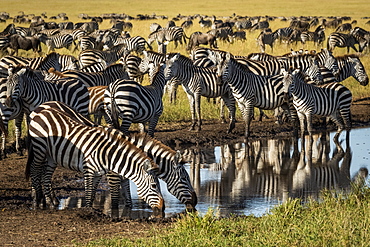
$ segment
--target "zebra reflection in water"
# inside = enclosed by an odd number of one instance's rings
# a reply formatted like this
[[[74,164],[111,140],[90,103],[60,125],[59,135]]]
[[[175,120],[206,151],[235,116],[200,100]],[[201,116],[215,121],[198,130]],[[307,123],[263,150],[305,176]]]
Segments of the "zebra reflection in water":
[[[289,198],[300,198],[305,199],[309,196],[317,199],[322,189],[349,190],[353,180],[364,182],[368,172],[366,168],[361,168],[358,177],[351,180],[350,169],[352,154],[349,141],[349,133],[344,141],[336,142],[334,147],[330,147],[330,134],[325,132],[314,135],[312,139],[305,140],[303,146],[299,144],[298,139],[259,140],[251,142],[224,145],[220,147],[220,158],[214,158],[215,149],[204,150],[199,149],[195,151],[187,150],[187,160],[190,160],[190,176],[196,192],[205,204],[222,206],[227,204],[227,208],[238,207],[244,207],[247,199],[259,197],[277,199],[284,202]],[[345,149],[341,146],[345,142]]]

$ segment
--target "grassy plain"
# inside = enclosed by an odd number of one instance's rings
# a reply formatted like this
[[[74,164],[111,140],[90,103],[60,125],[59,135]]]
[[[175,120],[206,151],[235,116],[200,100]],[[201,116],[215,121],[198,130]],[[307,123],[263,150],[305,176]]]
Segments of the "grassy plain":
[[[191,15],[200,14],[209,16],[214,15],[219,19],[225,20],[234,14],[242,16],[249,16],[266,15],[279,17],[302,16],[317,16],[325,19],[331,16],[348,16],[357,21],[357,25],[366,29],[367,19],[362,19],[368,15],[368,4],[365,0],[351,1],[294,1],[268,1],[258,2],[249,0],[245,1],[238,0],[228,1],[179,1],[142,1],[134,0],[130,1],[80,0],[49,1],[43,0],[33,2],[17,0],[1,0],[0,11],[8,12],[13,17],[22,11],[26,14],[32,14],[39,15],[44,12],[48,17],[62,13],[66,13],[70,21],[76,22],[85,21],[78,18],[79,14],[84,13],[90,16],[99,16],[106,13],[124,13],[134,17],[140,14],[149,15],[166,16],[170,19],[179,15]],[[190,112],[184,91],[180,90],[177,105],[169,104],[166,94],[164,98],[165,110],[160,119],[161,122],[190,120]],[[238,41],[233,44],[218,42],[219,49],[228,51],[236,55],[246,55],[252,52],[260,52],[255,40],[260,31],[247,32],[247,42]],[[147,38],[150,32],[149,25],[155,21],[163,26],[167,23],[168,19],[158,19],[156,20],[129,20],[133,23],[132,36],[138,35]],[[352,77],[343,83],[349,87],[356,99],[370,96],[368,87],[362,87]],[[266,52],[275,55],[279,55],[289,52],[291,48],[296,49],[321,49],[313,44],[290,46],[284,45],[275,45],[274,51],[267,47]],[[218,106],[202,101],[203,119],[218,118],[219,114]],[[187,36],[196,31],[205,31],[198,24],[199,19],[195,19],[193,26],[185,31]],[[290,25],[278,19],[270,22],[270,26],[272,30]],[[171,42],[168,47],[168,52],[179,52],[186,55],[185,45],[175,48]],[[366,69],[370,71],[370,60],[368,54],[362,55],[361,59]],[[61,48],[58,52],[78,56],[78,51],[74,52]],[[346,53],[344,48],[335,48],[334,55],[338,56]],[[108,19],[99,25],[101,29],[112,27]],[[31,52],[20,51],[20,56],[34,56]],[[12,21],[8,19],[7,23],[0,23],[0,31]],[[335,30],[327,29],[325,32],[327,36]],[[184,19],[183,18],[175,23],[180,26]],[[29,24],[19,24],[24,27]],[[157,49],[155,43],[152,48]]]
[[[234,246],[368,246],[370,223],[368,215],[370,211],[369,189],[367,188],[345,198],[341,195],[326,195],[321,203],[313,202],[302,206],[299,201],[291,201],[273,210],[272,214],[258,218],[252,217],[224,219],[217,219],[212,212],[203,217],[190,215],[179,221],[172,226],[159,232],[153,232],[153,237],[146,239],[139,239],[132,241],[125,239],[101,240],[88,246],[223,246],[227,245]],[[184,15],[215,15],[219,18],[230,17],[233,13],[243,16],[269,15],[274,16],[318,16],[322,17],[335,16],[350,16],[353,20],[357,20],[357,25],[368,30],[367,19],[361,19],[370,15],[370,6],[368,0],[350,1],[345,0],[337,1],[302,1],[256,1],[246,0],[222,1],[218,0],[208,1],[141,1],[135,0],[123,1],[88,0],[40,1],[1,0],[0,5],[0,11],[8,12],[12,16],[17,15],[21,10],[28,14],[34,14],[38,15],[44,12],[49,16],[64,12],[72,22],[82,21],[77,16],[81,13],[85,13],[91,16],[98,16],[104,13],[125,13],[132,16],[139,14],[147,14],[166,15],[171,18],[179,14]],[[165,110],[160,121],[181,121],[191,119],[186,95],[180,89],[179,102],[175,105],[170,105],[165,98]],[[259,52],[255,39],[260,32],[247,32],[247,41],[230,44],[219,42],[219,49],[227,50],[236,55],[244,55],[254,52]],[[370,97],[369,86],[363,87],[351,77],[343,83],[353,92],[354,99]],[[139,35],[146,38],[149,33],[149,24],[155,21],[142,21],[132,20],[134,28],[131,32],[132,36]],[[203,118],[218,118],[218,107],[202,101]],[[296,49],[302,48],[301,44],[293,47],[283,45],[277,45],[273,53],[268,47],[266,52],[275,55],[279,55],[289,52],[291,48]],[[361,59],[367,71],[370,71],[370,61],[368,53],[361,55]],[[289,25],[278,19],[270,23],[272,30]],[[200,28],[196,19],[194,26],[185,31],[188,36],[195,31],[205,31]],[[169,52],[179,52],[186,55],[185,46],[175,49],[172,43],[168,48]],[[336,48],[333,55],[337,56],[345,54],[345,49]],[[100,25],[101,29],[111,27],[109,21],[105,21]],[[310,43],[304,49],[318,49]],[[168,20],[156,20],[160,25],[164,25]],[[21,52],[20,56],[33,56],[28,52]],[[60,53],[72,54],[69,50],[61,49]],[[1,31],[11,20],[6,23],[0,23]],[[327,37],[333,30],[327,29],[325,33]],[[180,25],[182,21],[178,21],[176,25]]]

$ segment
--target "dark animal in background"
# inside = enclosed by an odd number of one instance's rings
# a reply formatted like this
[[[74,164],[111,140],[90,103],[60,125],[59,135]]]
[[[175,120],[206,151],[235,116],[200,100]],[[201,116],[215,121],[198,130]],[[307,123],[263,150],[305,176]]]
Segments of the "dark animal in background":
[[[193,48],[198,46],[202,44],[203,45],[208,45],[209,43],[210,48],[214,48],[217,49],[217,43],[216,36],[210,33],[195,32],[191,34],[187,48],[188,51],[192,50]]]

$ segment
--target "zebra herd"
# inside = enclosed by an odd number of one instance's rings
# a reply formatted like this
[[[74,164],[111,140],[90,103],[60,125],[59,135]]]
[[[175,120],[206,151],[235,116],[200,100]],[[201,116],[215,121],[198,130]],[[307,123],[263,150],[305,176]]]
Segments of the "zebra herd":
[[[112,210],[117,210],[121,187],[127,207],[132,206],[128,180],[132,180],[138,187],[138,195],[150,205],[155,217],[163,214],[165,206],[158,183],[158,177],[166,183],[170,192],[184,204],[188,210],[194,210],[197,203],[197,198],[180,153],[175,151],[154,138],[157,124],[164,110],[163,95],[167,87],[175,98],[177,86],[181,85],[188,97],[192,121],[190,131],[202,131],[201,96],[208,98],[221,98],[220,118],[224,122],[223,103],[229,111],[229,124],[226,131],[230,133],[235,129],[237,105],[245,123],[245,140],[251,135],[251,122],[254,116],[254,107],[260,108],[260,118],[265,110],[276,110],[276,116],[281,124],[284,113],[293,124],[300,124],[301,138],[303,139],[306,128],[312,136],[312,115],[328,116],[338,125],[338,134],[344,129],[351,129],[351,112],[352,92],[340,83],[351,75],[365,87],[370,81],[358,55],[333,56],[334,47],[352,47],[357,51],[354,44],[359,44],[360,53],[368,45],[369,32],[355,27],[348,35],[329,35],[327,48],[308,53],[293,52],[277,56],[265,53],[233,54],[229,51],[196,46],[189,50],[190,57],[177,51],[167,53],[167,42],[175,42],[175,49],[187,42],[183,27],[171,26],[163,27],[153,24],[147,40],[141,36],[123,37],[122,30],[111,29],[101,30],[92,26],[89,34],[76,29],[67,34],[43,31],[39,39],[48,46],[47,56],[27,58],[9,54],[0,58],[0,103],[2,142],[0,157],[5,157],[5,140],[9,121],[15,119],[16,143],[17,150],[22,120],[26,115],[28,130],[28,159],[26,173],[31,179],[35,208],[46,206],[57,207],[58,201],[51,187],[51,179],[57,165],[83,173],[87,206],[92,206],[97,187],[103,175],[107,176],[112,196]],[[295,30],[291,27],[273,32],[263,30],[257,39],[260,45],[272,45],[278,39],[291,38]],[[321,43],[323,28],[317,28],[313,34],[304,29],[299,35],[304,43],[310,40]],[[70,46],[75,41],[79,42],[80,52],[78,56],[58,54],[54,49]],[[226,40],[232,27],[223,25],[214,18],[214,28],[221,28],[214,36],[226,33]],[[129,129],[133,123],[139,123],[140,133],[132,134]],[[143,77],[148,74],[150,84],[142,85]],[[156,40],[160,52],[153,51],[152,44]],[[99,116],[104,116],[107,125],[103,126]],[[146,123],[150,123],[146,135],[144,131]],[[9,33],[17,32],[8,27]],[[95,122],[89,119],[93,113]]]

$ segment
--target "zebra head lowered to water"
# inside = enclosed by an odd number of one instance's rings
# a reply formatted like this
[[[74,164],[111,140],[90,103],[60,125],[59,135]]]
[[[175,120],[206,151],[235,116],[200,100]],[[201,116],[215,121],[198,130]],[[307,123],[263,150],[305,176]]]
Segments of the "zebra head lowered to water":
[[[84,173],[87,206],[91,206],[94,199],[95,191],[102,175],[112,173],[130,179],[137,185],[138,195],[146,201],[152,208],[155,217],[162,216],[165,208],[157,177],[159,166],[140,149],[125,139],[121,132],[114,129],[95,125],[87,120],[79,121],[75,114],[70,114],[57,108],[51,107],[55,102],[47,102],[31,113],[30,118],[29,131],[30,139],[29,154],[26,171],[26,175],[31,177],[32,190],[35,196],[34,201],[35,208],[39,207],[45,195],[46,203],[52,207],[57,205],[57,201],[51,190],[51,179],[54,171],[58,165],[80,172]]]

